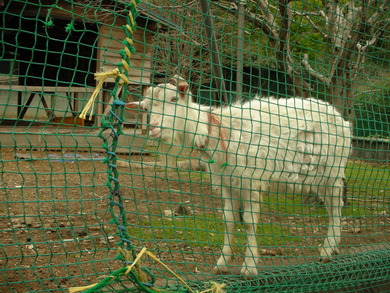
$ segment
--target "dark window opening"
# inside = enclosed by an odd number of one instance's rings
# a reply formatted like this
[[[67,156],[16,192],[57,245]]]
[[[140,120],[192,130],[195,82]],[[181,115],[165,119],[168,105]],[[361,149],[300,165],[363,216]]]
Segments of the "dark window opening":
[[[18,68],[6,72],[18,72],[19,85],[38,86],[83,86],[87,85],[94,86],[94,73],[96,70],[96,48],[98,36],[98,28],[96,24],[91,24],[60,19],[52,19],[52,25],[47,26],[44,19],[40,18],[26,17],[20,17],[10,14],[4,18],[5,23],[0,23],[0,26],[4,28],[2,36],[3,46],[0,47],[0,56],[11,65],[17,64]],[[10,79],[15,81],[15,77],[10,74]]]

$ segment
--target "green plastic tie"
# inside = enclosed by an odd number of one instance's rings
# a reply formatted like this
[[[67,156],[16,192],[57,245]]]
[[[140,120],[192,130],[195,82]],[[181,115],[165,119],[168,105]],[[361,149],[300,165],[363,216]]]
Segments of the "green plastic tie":
[[[70,31],[74,31],[75,30],[74,23],[72,20],[70,23],[68,23],[65,27],[65,31],[69,33]]]
[[[46,21],[45,20],[44,25],[47,27],[52,27],[54,24],[52,20],[50,19]]]

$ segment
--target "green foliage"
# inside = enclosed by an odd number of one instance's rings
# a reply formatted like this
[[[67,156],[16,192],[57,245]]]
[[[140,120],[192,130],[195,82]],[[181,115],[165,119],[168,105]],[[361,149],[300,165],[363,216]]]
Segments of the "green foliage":
[[[293,10],[299,12],[294,18],[291,27],[291,37],[290,42],[292,46],[292,50],[293,54],[298,56],[302,59],[303,54],[308,54],[310,60],[315,60],[319,57],[319,53],[323,53],[326,48],[326,43],[323,38],[321,34],[313,26],[313,22],[317,27],[321,27],[325,25],[322,16],[312,15],[307,14],[301,15],[301,13],[309,13],[323,8],[317,6],[321,4],[313,0],[313,3],[307,2],[293,2],[292,7]]]

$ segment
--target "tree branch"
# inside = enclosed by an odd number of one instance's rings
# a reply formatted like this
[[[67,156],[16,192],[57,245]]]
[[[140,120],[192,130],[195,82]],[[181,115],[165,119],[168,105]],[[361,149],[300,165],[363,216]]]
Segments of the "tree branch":
[[[317,26],[311,18],[313,16],[321,16],[325,18],[327,18],[326,17],[325,13],[321,10],[316,12],[309,12],[311,13],[306,12],[302,12],[294,10],[292,13],[294,17],[296,15],[305,17],[316,31],[321,34],[321,35],[324,39],[328,39],[329,38],[328,34],[324,33],[324,30]]]
[[[308,58],[308,54],[304,54],[303,60],[301,61],[302,65],[308,72],[311,76],[326,84],[329,84],[330,80],[329,78],[325,77],[325,75],[321,74],[313,69],[310,65],[309,62]]]

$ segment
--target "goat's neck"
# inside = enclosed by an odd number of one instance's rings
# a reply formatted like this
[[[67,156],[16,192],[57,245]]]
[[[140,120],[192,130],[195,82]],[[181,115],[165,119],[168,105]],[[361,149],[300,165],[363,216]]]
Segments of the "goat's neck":
[[[209,112],[204,109],[199,105],[195,103],[191,103],[186,109],[185,117],[185,144],[190,147],[197,149],[203,149],[205,146],[205,141],[207,141],[209,136],[208,129],[208,116]]]
[[[199,155],[199,152],[203,152],[207,153],[210,151],[213,153],[209,155],[212,157],[216,149],[218,149],[223,152],[227,152],[227,144],[228,136],[225,129],[221,126],[221,120],[219,115],[211,111],[207,111],[203,110],[198,106],[199,112],[192,107],[188,108],[193,110],[187,113],[187,117],[191,122],[187,124],[187,134],[192,134],[192,137],[187,137],[187,142],[191,142],[196,151],[193,156]],[[223,159],[224,162],[227,159]]]
[[[227,136],[226,131],[222,128],[221,124],[220,117],[214,113],[210,112],[211,113],[207,113],[208,119],[208,136],[206,139],[205,144],[206,146],[209,142],[210,138],[213,138],[220,142],[222,150],[225,151],[227,150],[227,144],[226,146],[227,140]],[[218,134],[217,135],[213,134],[212,134],[215,128]]]

